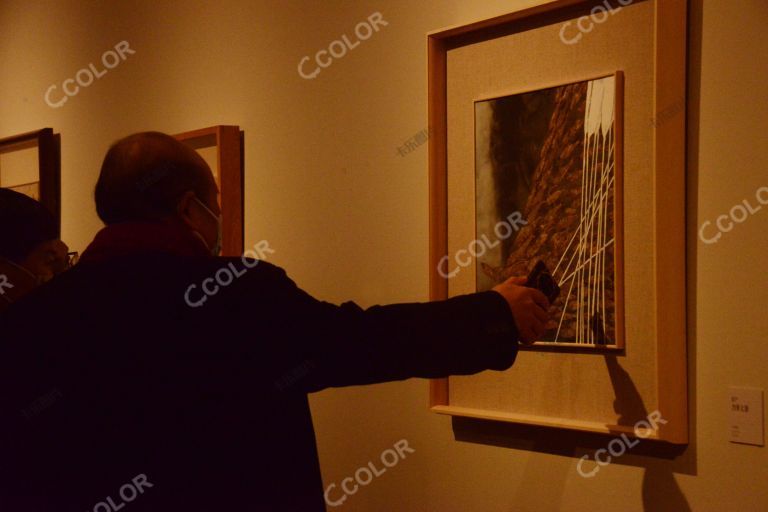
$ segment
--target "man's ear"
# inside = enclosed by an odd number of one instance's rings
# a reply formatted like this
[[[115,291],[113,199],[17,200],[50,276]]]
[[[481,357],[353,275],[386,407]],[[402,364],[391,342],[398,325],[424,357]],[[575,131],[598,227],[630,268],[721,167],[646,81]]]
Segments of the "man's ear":
[[[199,208],[196,204],[196,194],[192,191],[186,191],[181,197],[177,203],[176,212],[178,218],[186,225],[195,231],[199,223]]]

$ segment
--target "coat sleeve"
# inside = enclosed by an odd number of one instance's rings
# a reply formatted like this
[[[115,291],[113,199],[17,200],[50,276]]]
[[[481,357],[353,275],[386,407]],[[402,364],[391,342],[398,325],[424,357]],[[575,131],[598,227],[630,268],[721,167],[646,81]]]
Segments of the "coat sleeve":
[[[517,355],[518,335],[512,314],[505,299],[496,292],[490,291],[454,297],[443,301],[375,306],[365,310],[350,301],[339,306],[317,300],[297,287],[280,268],[274,267],[281,274],[272,288],[276,292],[274,305],[284,311],[290,311],[292,322],[283,341],[291,346],[295,366],[287,372],[290,387],[308,392],[320,391],[325,388],[369,384],[407,379],[412,377],[431,378],[473,374],[487,369],[504,370],[512,366]]]

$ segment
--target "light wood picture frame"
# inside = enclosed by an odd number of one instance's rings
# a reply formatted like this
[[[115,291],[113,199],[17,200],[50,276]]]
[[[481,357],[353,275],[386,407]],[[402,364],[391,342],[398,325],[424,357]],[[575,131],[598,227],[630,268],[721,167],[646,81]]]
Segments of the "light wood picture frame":
[[[210,166],[219,189],[223,223],[222,256],[240,257],[244,250],[244,231],[243,222],[244,210],[243,181],[244,177],[243,164],[243,133],[238,126],[219,125],[177,134],[175,138],[183,142],[197,151]]]
[[[0,139],[0,187],[12,189],[29,196],[43,204],[55,218],[57,226],[60,232],[61,203],[60,194],[60,137],[51,127],[19,134]]]
[[[619,293],[626,298],[622,330],[625,342],[615,350],[521,350],[511,370],[433,380],[430,384],[430,410],[442,414],[614,435],[628,435],[679,444],[688,443],[685,265],[685,108],[657,123],[672,105],[685,104],[687,0],[638,0],[595,21],[599,1],[561,0],[464,26],[428,34],[428,116],[432,135],[429,145],[430,207],[430,294],[432,301],[475,291],[475,262],[451,279],[440,271],[440,263],[474,238],[474,145],[473,102],[477,99],[503,96],[517,91],[534,90],[621,71],[624,82],[622,109],[624,195],[617,221],[622,223],[624,253],[618,269],[626,278]],[[568,44],[561,38],[565,26],[573,31],[582,17],[593,24],[593,31],[582,33],[577,44]],[[664,419],[653,423],[653,430],[635,428],[652,417]]]

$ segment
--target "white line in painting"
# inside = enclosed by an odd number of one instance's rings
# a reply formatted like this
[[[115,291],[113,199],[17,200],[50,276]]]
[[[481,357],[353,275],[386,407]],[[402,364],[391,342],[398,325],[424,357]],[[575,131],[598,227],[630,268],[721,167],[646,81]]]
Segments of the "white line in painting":
[[[581,191],[580,221],[572,238],[561,257],[552,275],[559,270],[570,249],[574,250],[561,274],[560,285],[571,281],[554,342],[558,342],[565,316],[574,297],[576,313],[576,344],[592,344],[605,343],[604,334],[607,330],[606,319],[606,251],[616,242],[614,237],[609,237],[610,223],[609,207],[615,182],[615,134],[614,130],[615,112],[615,76],[588,82],[584,127],[583,167]],[[600,337],[595,332],[595,318],[601,324]],[[578,238],[577,244],[572,243]]]

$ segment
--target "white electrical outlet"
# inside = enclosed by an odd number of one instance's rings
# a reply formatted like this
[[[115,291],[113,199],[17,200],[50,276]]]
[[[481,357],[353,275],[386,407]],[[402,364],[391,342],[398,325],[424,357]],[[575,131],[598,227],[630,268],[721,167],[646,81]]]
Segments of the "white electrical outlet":
[[[763,389],[730,387],[729,414],[730,423],[729,427],[731,442],[761,446],[764,446],[764,428]]]

